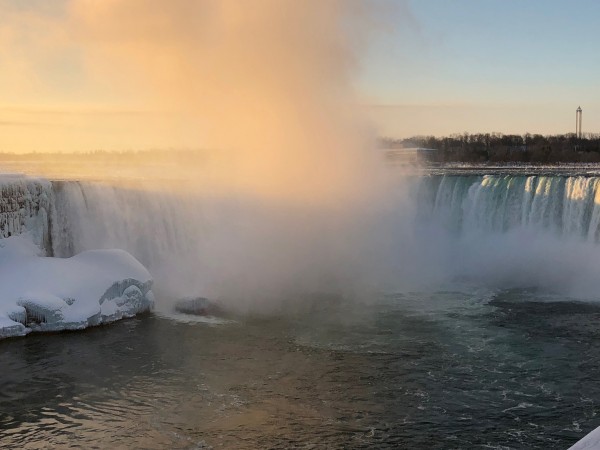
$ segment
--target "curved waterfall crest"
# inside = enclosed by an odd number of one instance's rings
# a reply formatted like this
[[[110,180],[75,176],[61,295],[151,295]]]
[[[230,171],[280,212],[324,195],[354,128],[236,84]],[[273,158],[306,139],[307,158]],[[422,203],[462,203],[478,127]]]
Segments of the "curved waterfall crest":
[[[157,186],[150,182],[112,184],[86,181],[65,181],[7,180],[2,191],[2,229],[5,234],[31,233],[48,256],[69,257],[86,250],[119,248],[128,252],[148,268],[162,292],[174,297],[218,295],[229,288],[260,286],[259,292],[275,278],[294,281],[299,267],[310,263],[307,273],[318,286],[323,272],[340,261],[327,255],[346,255],[347,243],[342,237],[336,241],[335,220],[324,229],[305,230],[311,220],[296,223],[299,216],[284,217],[266,212],[256,203],[230,198],[214,198],[186,188],[184,184]],[[453,175],[445,174],[406,179],[401,183],[405,194],[417,192],[405,203],[396,205],[393,217],[380,218],[388,225],[378,228],[377,217],[367,225],[375,229],[377,249],[387,248],[386,258],[378,258],[373,264],[391,286],[402,285],[405,280],[430,286],[438,278],[469,276],[495,278],[523,284],[557,285],[559,279],[564,286],[589,286],[586,292],[596,290],[596,273],[584,267],[595,267],[597,247],[588,245],[600,241],[600,177],[549,175]],[[281,260],[281,254],[297,255],[295,261]],[[361,253],[344,259],[352,262],[365,255]],[[563,278],[571,273],[578,275],[568,283]],[[356,268],[350,265],[343,274]]]
[[[559,176],[537,175],[525,176],[503,175],[464,176],[443,175],[427,177],[423,180],[419,190],[419,211],[422,218],[433,221],[452,231],[463,234],[474,232],[491,232],[502,233],[520,227],[525,227],[566,237],[575,237],[594,242],[600,240],[600,178],[585,176]]]

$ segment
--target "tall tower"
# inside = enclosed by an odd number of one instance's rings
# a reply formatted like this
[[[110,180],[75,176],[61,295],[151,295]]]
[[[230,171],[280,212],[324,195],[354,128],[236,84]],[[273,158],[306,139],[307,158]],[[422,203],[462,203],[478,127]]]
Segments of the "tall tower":
[[[582,137],[582,107],[581,109],[580,105],[576,111],[576,138],[581,139]]]

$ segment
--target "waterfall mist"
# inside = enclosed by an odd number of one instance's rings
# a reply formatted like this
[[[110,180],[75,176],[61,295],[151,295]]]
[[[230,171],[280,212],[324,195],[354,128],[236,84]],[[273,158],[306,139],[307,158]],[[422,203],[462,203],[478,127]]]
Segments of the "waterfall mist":
[[[70,30],[85,46],[86,70],[101,83],[113,83],[116,90],[152,109],[168,111],[187,119],[181,133],[191,133],[203,150],[202,162],[184,171],[188,174],[176,190],[146,184],[116,192],[110,187],[95,189],[84,186],[78,195],[89,216],[78,220],[85,223],[75,234],[73,249],[113,246],[125,247],[149,266],[161,288],[174,296],[205,295],[244,308],[279,306],[281,301],[323,292],[352,296],[381,287],[380,261],[386,258],[393,234],[382,218],[393,208],[386,198],[387,183],[380,153],[375,149],[375,134],[359,109],[360,102],[353,85],[360,54],[379,6],[352,0],[301,1],[289,0],[174,0],[82,0],[69,3]],[[136,189],[160,192],[150,210],[154,221],[146,222],[147,213],[138,209]],[[98,224],[98,215],[121,217],[105,227]],[[176,216],[179,225],[174,229],[170,221]]]
[[[205,296],[237,310],[268,311],[302,308],[302,303],[316,294],[334,295],[356,300],[389,288],[399,275],[395,263],[405,255],[412,231],[409,220],[400,220],[401,202],[387,208],[381,203],[344,205],[327,209],[264,201],[260,198],[215,196],[202,194],[184,182],[154,190],[152,181],[134,183],[128,186],[111,183],[65,181],[55,184],[56,225],[53,229],[53,253],[57,256],[68,256],[90,248],[124,248],[147,266],[155,278],[159,304],[187,296]],[[406,270],[413,266],[406,264],[401,267]],[[406,198],[398,194],[398,201]]]
[[[352,84],[358,63],[358,54],[365,38],[372,9],[357,1],[328,0],[324,1],[260,0],[250,3],[242,0],[166,1],[154,0],[72,1],[73,32],[86,43],[88,69],[108,82],[115,83],[149,108],[185,114],[192,124],[181,132],[194,133],[199,148],[207,149],[207,161],[198,174],[199,182],[221,192],[281,199],[287,204],[296,201],[306,204],[340,203],[346,199],[367,195],[377,179],[372,172],[377,170],[373,147],[374,136],[358,107],[358,99]]]
[[[316,292],[363,299],[373,292],[433,288],[449,280],[468,279],[496,287],[539,287],[581,295],[595,290],[596,246],[581,242],[582,237],[597,242],[600,213],[594,209],[597,181],[558,178],[448,177],[432,181],[434,194],[425,199],[416,195],[420,180],[404,178],[382,164],[382,154],[374,147],[375,134],[357,106],[361,103],[353,84],[372,24],[377,22],[381,4],[356,1],[221,0],[174,0],[82,0],[69,2],[67,29],[81,43],[89,77],[146,110],[164,111],[178,119],[180,127],[172,131],[190,136],[201,150],[195,159],[164,167],[153,160],[152,176],[144,163],[137,169],[145,182],[93,186],[87,183],[65,185],[56,202],[66,220],[56,233],[70,236],[56,254],[65,255],[88,248],[120,247],[129,251],[149,267],[164,298],[194,295],[211,297],[241,310],[288,308]],[[176,182],[169,185],[154,179],[157,173]]]
[[[600,288],[597,269],[600,258],[598,243],[600,236],[600,180],[597,176],[517,175],[461,176],[431,177],[423,180],[417,201],[419,205],[420,243],[432,273],[441,275],[438,280],[464,279],[496,289],[532,288],[577,298],[597,299]]]

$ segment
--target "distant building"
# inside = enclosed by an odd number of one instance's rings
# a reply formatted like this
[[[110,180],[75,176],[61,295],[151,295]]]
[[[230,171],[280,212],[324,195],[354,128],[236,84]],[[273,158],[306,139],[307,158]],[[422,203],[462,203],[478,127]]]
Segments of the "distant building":
[[[576,133],[575,133],[577,138],[580,139],[582,138],[582,108],[579,106],[576,111]]]

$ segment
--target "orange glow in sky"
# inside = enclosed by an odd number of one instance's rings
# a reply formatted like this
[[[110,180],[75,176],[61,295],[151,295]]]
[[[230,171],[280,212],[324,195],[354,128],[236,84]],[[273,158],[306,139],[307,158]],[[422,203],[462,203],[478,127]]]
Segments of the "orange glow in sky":
[[[0,0],[0,152],[122,150],[172,148],[237,147],[242,142],[271,150],[282,145],[315,146],[313,133],[321,134],[319,146],[356,139],[351,131],[359,121],[372,129],[369,133],[398,137],[426,134],[438,135],[464,132],[561,133],[571,131],[575,106],[583,105],[586,131],[594,131],[600,117],[600,95],[594,84],[599,72],[595,55],[598,29],[591,23],[600,11],[596,2],[583,1],[566,16],[567,2],[533,0],[527,3],[492,0],[485,2],[425,0],[322,1],[160,0]],[[262,161],[276,159],[277,152]]]

